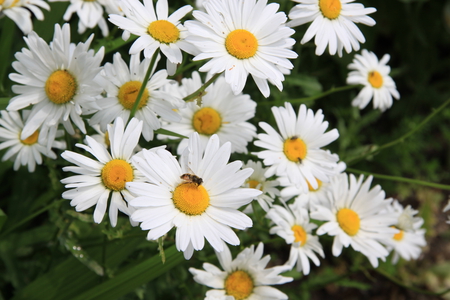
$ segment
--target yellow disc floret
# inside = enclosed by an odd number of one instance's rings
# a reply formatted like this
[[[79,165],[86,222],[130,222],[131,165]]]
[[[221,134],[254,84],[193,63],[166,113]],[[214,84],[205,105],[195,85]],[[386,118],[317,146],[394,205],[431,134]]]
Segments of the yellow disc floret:
[[[399,241],[403,240],[404,235],[404,231],[400,229],[397,228],[399,231],[398,233],[394,234],[393,239],[397,241]],[[396,227],[393,226],[393,228],[396,228]]]
[[[383,83],[383,78],[381,74],[379,72],[375,71],[370,71],[368,75],[368,80],[371,85],[375,88],[379,88],[382,87]]]
[[[283,147],[283,151],[287,158],[291,161],[296,162],[300,162],[301,164],[302,160],[306,157],[307,150],[306,145],[303,141],[303,140],[295,136],[285,140]]]
[[[322,185],[322,181],[321,181],[318,179],[316,179],[318,186],[316,189],[313,188],[311,184],[307,181],[309,191],[312,192],[316,191],[320,189]]]
[[[172,23],[166,20],[156,20],[158,21],[153,21],[148,27],[148,31],[149,35],[153,37],[153,38],[161,43],[168,44],[176,42],[179,39],[180,33],[179,29]]]
[[[301,247],[302,246],[306,243],[307,239],[307,234],[303,227],[299,225],[295,225],[290,229],[293,231],[295,239],[295,243],[300,242]]]
[[[45,90],[46,94],[50,101],[56,104],[63,104],[68,102],[72,100],[75,95],[77,91],[77,83],[74,77],[68,71],[64,70],[57,70],[50,75],[47,80],[45,84]]]
[[[360,228],[360,219],[357,213],[351,209],[345,208],[341,208],[337,213],[337,221],[342,230],[350,236],[353,236],[357,234]]]
[[[38,139],[39,135],[39,131],[37,129],[34,133],[25,139],[21,140],[21,143],[27,145],[32,145],[36,143]]]
[[[258,41],[254,35],[250,32],[246,30],[242,29],[238,29],[229,33],[225,41],[225,47],[229,54],[239,59],[246,59],[254,56],[258,48]]]
[[[114,159],[105,164],[101,171],[101,177],[102,181],[106,188],[116,191],[122,191],[125,187],[125,183],[133,181],[134,177],[133,173],[133,169],[129,163],[123,160],[119,159]]]
[[[118,99],[124,108],[130,110],[132,109],[137,98],[139,90],[143,84],[139,81],[129,81],[122,85],[119,90],[118,95]],[[147,88],[145,88],[142,95],[137,109],[139,109],[146,105],[149,97],[149,93]]]
[[[336,19],[340,14],[342,7],[341,1],[339,0],[319,0],[319,6],[321,13],[322,11],[323,16],[331,20]]]
[[[225,280],[225,289],[226,295],[233,296],[237,300],[247,299],[252,293],[254,288],[254,284],[253,280],[250,275],[246,272],[241,270],[237,270],[228,275],[228,276]]]
[[[182,212],[188,215],[200,215],[206,210],[210,203],[209,194],[203,186],[193,182],[185,182],[178,185],[175,189],[173,193],[173,202],[176,208]]]
[[[259,184],[260,186],[260,182],[256,180],[248,180],[247,182],[249,186],[249,188],[253,188],[256,189]]]
[[[208,107],[204,107],[197,111],[193,116],[193,121],[192,119],[194,129],[200,134],[211,135],[217,132],[221,126],[222,122],[221,116],[215,109]]]

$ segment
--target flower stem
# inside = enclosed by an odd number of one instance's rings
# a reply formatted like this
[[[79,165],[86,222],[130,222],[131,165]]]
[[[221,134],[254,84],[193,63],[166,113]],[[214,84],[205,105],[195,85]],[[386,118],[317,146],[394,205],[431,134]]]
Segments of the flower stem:
[[[131,110],[128,122],[133,118],[139,105],[141,99],[148,82],[156,61],[158,54],[159,56],[160,49],[158,48],[153,54],[147,71],[145,75],[144,79],[140,88],[135,102]]]
[[[217,79],[222,73],[216,73],[215,75],[211,77],[208,81],[203,84],[198,90],[183,98],[184,101],[192,101],[202,96],[205,89]]]

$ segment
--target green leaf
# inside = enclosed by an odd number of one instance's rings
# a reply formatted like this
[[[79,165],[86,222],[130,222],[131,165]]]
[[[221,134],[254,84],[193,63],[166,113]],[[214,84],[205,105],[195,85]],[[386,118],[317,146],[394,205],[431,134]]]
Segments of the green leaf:
[[[321,93],[323,90],[322,86],[316,77],[309,76],[304,74],[299,74],[294,76],[288,77],[286,79],[287,84],[291,85],[292,86],[296,86],[301,87],[303,91],[306,96],[312,96]]]
[[[160,128],[160,129],[155,130],[156,135],[157,134],[161,134],[171,136],[182,138],[189,138],[187,137],[179,134],[165,129]]]

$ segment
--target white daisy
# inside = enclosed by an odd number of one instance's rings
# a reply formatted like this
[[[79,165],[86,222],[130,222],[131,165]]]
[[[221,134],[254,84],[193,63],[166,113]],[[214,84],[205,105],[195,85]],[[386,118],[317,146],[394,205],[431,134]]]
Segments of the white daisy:
[[[278,285],[291,282],[293,278],[279,275],[279,273],[286,271],[286,268],[279,266],[268,268],[266,266],[270,260],[270,255],[262,257],[264,244],[260,242],[255,250],[253,245],[240,252],[236,258],[232,260],[231,252],[226,245],[221,253],[215,252],[223,271],[217,267],[209,263],[203,263],[204,270],[189,268],[189,270],[194,276],[194,280],[199,283],[214,289],[207,291],[205,299],[219,299],[223,300],[236,299],[261,300],[267,300],[288,299],[287,295],[269,285]]]
[[[360,84],[365,86],[359,93],[356,98],[352,101],[352,105],[361,109],[365,108],[373,97],[373,105],[374,109],[379,109],[383,111],[392,106],[393,101],[393,97],[398,100],[400,95],[396,88],[396,84],[389,75],[391,69],[387,64],[390,58],[389,54],[385,54],[380,61],[374,53],[363,49],[361,55],[356,54],[352,62],[348,67],[352,71],[348,74],[347,81],[348,84]]]
[[[135,167],[131,161],[131,157],[140,137],[142,129],[142,122],[133,117],[125,128],[123,119],[118,117],[113,125],[108,126],[108,131],[110,143],[110,153],[103,144],[99,143],[89,136],[86,136],[87,145],[81,144],[76,144],[76,146],[92,154],[97,160],[92,159],[78,153],[70,151],[63,152],[61,156],[69,162],[77,165],[64,167],[62,171],[72,172],[80,175],[71,176],[61,180],[65,187],[71,189],[62,194],[63,199],[71,199],[70,205],[75,206],[76,211],[83,211],[95,205],[93,218],[96,223],[100,223],[104,216],[108,203],[109,197],[111,200],[109,206],[109,216],[110,222],[113,227],[117,225],[118,209],[129,216],[134,210],[126,204],[135,197],[128,190],[125,185],[126,182],[137,182],[143,180],[143,176]]]
[[[339,56],[342,56],[342,50],[344,47],[348,54],[353,50],[358,51],[360,48],[360,44],[365,42],[364,36],[355,23],[361,23],[368,26],[375,26],[375,21],[367,15],[376,11],[376,8],[365,8],[361,3],[350,3],[355,0],[292,0],[299,3],[290,10],[289,17],[292,20],[287,24],[293,27],[307,23],[312,22],[301,41],[301,44],[308,43],[315,35],[316,55],[322,55],[327,47],[329,47],[329,52],[332,56],[337,52]]]
[[[396,228],[391,228],[397,221],[395,214],[382,212],[390,205],[391,201],[385,199],[385,193],[378,184],[370,190],[372,176],[370,176],[363,182],[362,174],[357,181],[353,174],[348,175],[344,173],[336,176],[331,179],[332,191],[329,195],[327,205],[316,205],[310,215],[310,218],[326,222],[318,228],[316,232],[319,235],[327,234],[334,237],[332,252],[335,257],[340,255],[343,247],[351,246],[356,251],[360,252],[367,257],[374,267],[378,267],[378,258],[384,260],[389,253],[385,247],[380,243],[392,238],[392,236],[398,232]]]
[[[388,250],[392,250],[394,251],[392,259],[393,264],[397,263],[400,257],[408,261],[412,259],[417,259],[422,252],[422,247],[426,246],[425,233],[425,229],[420,228],[424,222],[422,218],[414,216],[419,212],[417,210],[413,210],[409,205],[405,208],[396,200],[394,200],[391,205],[387,207],[386,212],[393,213],[397,216],[397,223],[393,226],[399,230],[399,232],[393,235],[391,239],[386,240],[385,243],[388,247]]]
[[[206,145],[209,139],[212,134],[217,134],[222,144],[226,142],[231,142],[232,152],[247,153],[247,143],[251,141],[256,135],[256,127],[247,121],[255,116],[256,104],[248,95],[244,94],[234,95],[229,85],[225,82],[225,78],[222,75],[217,81],[209,86],[199,100],[187,103],[187,107],[179,110],[182,118],[180,122],[171,122],[163,126],[163,128],[188,137],[193,132],[198,132],[202,144]],[[179,96],[184,97],[194,92],[202,86],[202,81],[198,72],[194,72],[191,79],[183,78]],[[180,155],[187,146],[188,139],[182,139],[179,144],[177,150]],[[158,139],[171,138],[176,138],[163,135],[158,135]]]
[[[200,11],[194,11],[193,16],[199,21],[186,21],[185,25],[191,34],[186,39],[197,47],[201,51],[193,60],[211,59],[198,70],[202,72],[218,73],[225,72],[225,79],[236,95],[243,91],[248,74],[252,76],[262,94],[267,98],[270,94],[268,80],[282,91],[283,73],[287,73],[294,67],[288,59],[295,59],[298,55],[289,49],[296,42],[290,37],[295,31],[285,25],[286,15],[282,12],[277,12],[280,4],[274,3],[267,4],[267,0],[238,0],[234,1],[220,0],[212,0],[203,3],[207,13]]]
[[[86,133],[85,124],[80,115],[84,112],[94,111],[98,108],[94,99],[103,91],[95,79],[101,70],[100,66],[104,51],[103,47],[94,55],[94,50],[89,50],[89,46],[93,38],[92,34],[85,43],[70,44],[70,25],[65,23],[62,28],[56,23],[53,42],[49,45],[33,31],[24,39],[30,49],[23,48],[21,52],[17,52],[15,56],[18,61],[13,62],[12,66],[18,73],[9,74],[10,79],[21,84],[12,86],[13,93],[19,94],[10,100],[7,110],[16,111],[33,104],[31,113],[21,134],[21,139],[25,139],[39,129],[43,133],[51,132],[47,136],[49,141],[54,140],[58,123],[62,123],[67,131],[71,134],[75,133],[71,121],[84,133]]]
[[[181,165],[167,150],[160,150],[153,152],[143,149],[141,157],[134,157],[134,163],[150,183],[128,183],[127,188],[139,197],[129,203],[138,210],[131,215],[132,221],[141,222],[142,230],[150,230],[146,239],[155,240],[167,233],[172,227],[176,227],[176,246],[179,251],[183,251],[186,259],[190,258],[194,250],[201,250],[204,246],[204,238],[219,252],[223,251],[224,244],[222,240],[233,245],[238,245],[240,241],[236,234],[230,227],[242,230],[252,226],[252,220],[237,209],[242,206],[247,204],[260,194],[259,190],[239,187],[254,172],[250,169],[239,170],[243,164],[239,161],[228,163],[231,152],[231,146],[229,142],[221,146],[217,134],[211,137],[203,154],[198,133],[190,135],[189,145],[181,157]]]
[[[285,264],[293,268],[297,264],[297,272],[303,272],[304,275],[308,275],[310,271],[309,259],[317,266],[321,265],[317,255],[318,254],[324,259],[324,252],[317,236],[312,235],[311,232],[318,226],[309,222],[309,215],[307,210],[299,204],[289,205],[289,210],[279,205],[274,205],[268,212],[266,217],[272,220],[275,226],[270,229],[270,234],[276,234],[285,239],[286,243],[292,245],[290,250],[289,261]]]
[[[138,0],[122,0],[120,4],[125,16],[114,14],[109,14],[109,21],[125,31],[123,36],[125,40],[129,38],[130,33],[140,37],[134,42],[129,51],[130,54],[137,54],[143,51],[146,58],[151,58],[156,50],[160,48],[162,53],[167,57],[167,68],[170,76],[175,73],[176,65],[182,62],[182,50],[192,54],[197,51],[195,47],[189,43],[185,41],[188,32],[180,22],[183,17],[192,10],[192,6],[186,5],[178,9],[169,16],[168,13],[168,0],[158,0],[156,4],[156,14],[153,5],[153,0],[145,0],[143,4]]]
[[[22,110],[23,120],[19,112],[11,111],[12,112],[1,111],[0,126],[0,150],[7,149],[1,161],[5,161],[9,159],[14,160],[14,170],[18,170],[20,166],[28,166],[28,172],[34,172],[36,164],[42,164],[42,155],[46,156],[53,159],[57,158],[56,154],[52,151],[46,148],[47,141],[45,139],[41,142],[38,141],[40,133],[38,129],[26,139],[20,139],[21,132],[24,126],[23,119],[25,122],[29,114],[28,110]],[[64,149],[66,146],[66,142],[52,141],[50,144],[52,148]],[[58,132],[58,136],[62,136],[62,131]]]
[[[50,6],[45,1],[41,0],[2,0],[0,6],[0,17],[5,15],[16,23],[16,24],[25,35],[29,34],[33,30],[32,19],[31,21],[32,16],[30,10],[38,20],[44,20],[44,15],[41,10],[41,8],[48,10],[50,10]]]
[[[105,80],[104,87],[107,93],[107,97],[97,99],[97,104],[101,109],[93,115],[89,121],[90,125],[100,124],[101,130],[105,130],[107,125],[118,117],[128,120],[150,63],[150,59],[144,59],[141,63],[139,55],[132,55],[130,59],[130,66],[128,67],[122,58],[120,53],[116,53],[113,58],[113,63],[106,63],[104,67],[104,75]],[[154,68],[140,101],[135,114],[136,118],[144,122],[142,135],[148,141],[153,139],[153,131],[161,127],[161,123],[157,116],[161,116],[170,121],[181,121],[181,116],[176,112],[179,108],[185,106],[185,102],[178,98],[173,96],[166,92],[158,90],[159,88],[168,83],[167,74],[166,70],[160,70],[153,74]]]
[[[276,132],[270,125],[264,122],[260,122],[259,125],[267,134],[258,134],[258,139],[254,143],[256,146],[267,149],[260,152],[254,153],[261,159],[263,159],[264,164],[271,167],[266,172],[265,176],[270,177],[274,175],[281,176],[287,176],[290,182],[305,191],[308,191],[308,183],[316,190],[319,185],[317,180],[324,182],[329,182],[329,177],[335,175],[337,166],[338,156],[322,149],[320,149],[338,138],[339,135],[337,130],[333,129],[325,133],[329,123],[323,121],[324,117],[320,109],[315,114],[311,109],[307,109],[305,105],[301,104],[297,117],[291,104],[286,102],[284,107],[272,107],[272,111],[279,129],[280,133]]]

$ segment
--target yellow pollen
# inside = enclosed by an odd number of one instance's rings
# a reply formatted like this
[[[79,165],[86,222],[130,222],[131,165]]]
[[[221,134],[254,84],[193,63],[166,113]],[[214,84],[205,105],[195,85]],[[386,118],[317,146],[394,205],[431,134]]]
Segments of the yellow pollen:
[[[295,162],[299,162],[301,163],[302,161],[306,156],[307,151],[306,144],[299,138],[295,136],[285,140],[283,148],[283,151],[287,158],[291,161]]]
[[[339,0],[319,0],[319,7],[324,17],[325,17],[331,20],[336,19],[340,14],[342,8],[341,1]]]
[[[63,104],[68,102],[72,100],[75,95],[77,91],[77,83],[75,79],[68,71],[64,70],[57,70],[50,75],[47,80],[45,84],[45,90],[46,94],[50,101],[56,104]]]
[[[217,132],[221,126],[222,122],[221,116],[219,114],[215,109],[208,107],[204,107],[199,110],[194,114],[193,119],[193,127],[198,133],[207,135],[211,135]]]
[[[185,214],[190,215],[200,215],[206,210],[209,205],[210,201],[209,195],[205,188],[201,185],[191,182],[185,182],[178,185],[175,189],[173,193],[173,200],[175,207]]]
[[[169,44],[172,43],[176,42],[179,38],[180,32],[178,28],[172,23],[166,20],[156,20],[158,21],[153,21],[148,27],[148,32],[153,38],[161,43]]]
[[[255,180],[251,180],[247,181],[247,182],[249,186],[249,188],[253,188],[256,189],[257,187],[260,183],[259,181]]]
[[[337,213],[337,222],[344,232],[351,236],[353,236],[357,234],[360,228],[360,219],[358,215],[355,211],[352,210],[347,208],[342,208],[344,209],[340,209]]]
[[[383,78],[381,74],[379,72],[375,71],[370,71],[368,75],[368,80],[371,85],[375,88],[379,88],[382,87],[383,83]]]
[[[141,87],[142,83],[138,81],[129,81],[121,86],[118,93],[118,97],[119,101],[125,109],[131,110],[137,98],[137,96]],[[149,93],[147,88],[145,88],[140,100],[139,104],[137,109],[141,109],[142,107],[146,105],[149,97]]]
[[[228,34],[225,41],[225,47],[229,54],[239,59],[246,59],[254,56],[258,48],[258,42],[255,36],[250,32],[246,30],[242,29],[236,29]]]
[[[39,135],[39,131],[37,129],[34,133],[25,139],[21,140],[22,143],[26,145],[32,145],[36,143],[38,139]],[[19,135],[20,137],[20,134]]]
[[[320,189],[322,185],[322,181],[321,181],[317,179],[316,179],[318,186],[316,189],[313,188],[311,184],[307,181],[309,191],[312,192],[316,191]]]
[[[293,231],[295,239],[295,242],[300,242],[300,246],[303,246],[306,242],[307,238],[307,234],[303,227],[299,225],[295,225],[290,229]]]
[[[397,228],[399,231],[398,233],[394,234],[393,239],[397,241],[401,241],[403,239],[404,235],[404,231],[400,229]],[[395,228],[397,227],[391,226],[394,228]]]
[[[108,189],[116,191],[122,191],[125,187],[125,183],[133,181],[134,177],[133,173],[133,169],[129,163],[123,160],[119,159],[114,159],[105,164],[101,171],[101,178],[103,183]]]
[[[253,280],[247,272],[241,270],[237,270],[230,274],[228,276],[225,280],[225,289],[226,295],[233,296],[237,300],[247,299],[252,293],[254,288],[254,284]]]

